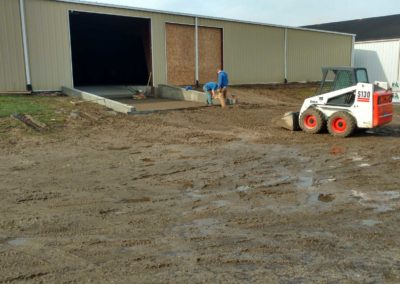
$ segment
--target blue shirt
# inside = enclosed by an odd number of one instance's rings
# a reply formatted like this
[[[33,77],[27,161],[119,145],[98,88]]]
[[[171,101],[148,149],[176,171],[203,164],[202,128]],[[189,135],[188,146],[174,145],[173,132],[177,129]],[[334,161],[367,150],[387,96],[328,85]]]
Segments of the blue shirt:
[[[219,89],[218,88],[218,85],[216,83],[212,82],[209,82],[205,84],[203,88],[208,91],[215,90]]]
[[[218,88],[223,88],[228,86],[229,82],[228,75],[225,71],[222,71],[218,73]]]

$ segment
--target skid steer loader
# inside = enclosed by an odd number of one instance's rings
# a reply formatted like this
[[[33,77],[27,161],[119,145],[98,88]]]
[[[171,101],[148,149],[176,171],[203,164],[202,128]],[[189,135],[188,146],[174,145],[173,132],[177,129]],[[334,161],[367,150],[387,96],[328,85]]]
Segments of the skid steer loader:
[[[392,122],[393,110],[392,100],[393,96],[392,91],[387,88],[387,84],[380,82],[373,84],[369,83],[367,71],[365,68],[322,68],[323,78],[317,95],[309,98],[305,100],[299,112],[286,113],[282,119],[280,125],[292,131],[301,129],[305,132],[312,134],[321,133],[326,127],[331,135],[339,137],[346,137],[351,135],[357,128],[366,129],[374,128]]]

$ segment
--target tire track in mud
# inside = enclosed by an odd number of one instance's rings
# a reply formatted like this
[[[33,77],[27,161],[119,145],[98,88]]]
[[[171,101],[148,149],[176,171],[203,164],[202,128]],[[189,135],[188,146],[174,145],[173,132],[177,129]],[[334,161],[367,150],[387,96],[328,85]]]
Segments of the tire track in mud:
[[[18,276],[10,277],[4,279],[0,279],[0,282],[5,283],[10,283],[24,281],[33,281],[33,280],[37,281],[37,278],[40,278],[49,274],[51,273],[49,272],[37,272],[39,273],[25,274],[19,274]]]
[[[45,279],[54,279],[54,275],[59,275],[68,276],[72,272],[81,272],[96,269],[97,265],[87,260],[72,253],[57,248],[51,245],[52,238],[27,238],[22,241],[9,241],[9,247],[4,253],[0,254],[7,258],[0,258],[0,264],[7,259],[7,266],[1,265],[1,269],[5,269],[5,273],[0,273],[5,277],[4,282],[6,283],[16,281],[45,281]],[[64,240],[68,240],[66,236],[63,236]],[[101,275],[101,272],[96,275]],[[36,278],[42,279],[37,280]]]
[[[349,197],[353,188],[370,199],[378,191],[386,192],[391,182],[398,181],[388,169],[398,170],[398,162],[383,166],[373,156],[379,156],[385,162],[388,158],[384,150],[372,145],[386,142],[377,136],[359,144],[355,138],[341,143],[327,135],[309,137],[305,135],[283,133],[263,124],[284,107],[259,108],[254,116],[240,117],[255,110],[249,107],[246,111],[242,110],[225,113],[214,111],[166,115],[166,120],[172,118],[188,128],[167,128],[159,144],[160,126],[166,121],[161,116],[149,129],[141,119],[119,121],[109,121],[110,126],[104,126],[96,138],[77,140],[81,146],[75,150],[64,146],[65,154],[57,157],[71,157],[71,151],[81,151],[85,145],[106,151],[102,138],[109,142],[118,139],[122,141],[111,145],[126,145],[131,147],[132,155],[140,154],[129,161],[119,162],[127,156],[114,151],[103,157],[99,157],[100,151],[88,153],[85,158],[70,162],[75,171],[53,169],[55,161],[41,163],[41,169],[51,168],[53,173],[66,176],[55,184],[47,185],[47,172],[16,171],[29,178],[42,180],[31,185],[38,193],[22,190],[27,185],[8,177],[6,168],[4,183],[9,189],[4,195],[12,194],[0,200],[2,208],[13,207],[0,216],[0,225],[7,241],[10,236],[32,238],[44,246],[19,248],[33,257],[18,253],[0,240],[0,250],[6,250],[8,254],[0,254],[0,267],[4,267],[4,274],[0,273],[0,281],[6,278],[19,283],[25,277],[35,277],[25,282],[106,282],[133,283],[176,282],[180,283],[201,282],[241,282],[264,283],[266,278],[272,282],[368,282],[399,282],[397,229],[398,211],[379,214],[364,207],[357,198]],[[256,137],[247,135],[252,130],[260,134],[268,130],[266,143],[288,144],[302,142],[301,146],[258,145],[251,142]],[[352,152],[371,147],[364,161],[352,161]],[[322,194],[335,194],[335,201],[319,204],[318,195]],[[43,256],[53,265],[34,270],[39,262],[34,256]],[[142,138],[135,135],[135,126],[141,127],[139,134],[151,143],[147,146],[134,144]],[[60,149],[51,144],[51,148],[34,148],[40,154],[50,154]],[[371,180],[365,178],[363,170],[378,171]],[[125,138],[118,137],[117,132],[108,128],[117,128],[126,130]],[[360,162],[370,163],[371,167],[361,169],[357,167]],[[59,197],[57,191],[45,186],[64,188]],[[344,151],[338,148],[331,150],[337,144],[346,146]],[[194,116],[193,126],[184,119]],[[202,135],[207,133],[208,129],[215,130],[214,134]],[[215,128],[209,121],[219,121]],[[400,156],[398,151],[391,150],[394,156]],[[239,140],[228,140],[235,135]],[[258,120],[251,126],[252,118]],[[21,203],[14,206],[21,197]]]

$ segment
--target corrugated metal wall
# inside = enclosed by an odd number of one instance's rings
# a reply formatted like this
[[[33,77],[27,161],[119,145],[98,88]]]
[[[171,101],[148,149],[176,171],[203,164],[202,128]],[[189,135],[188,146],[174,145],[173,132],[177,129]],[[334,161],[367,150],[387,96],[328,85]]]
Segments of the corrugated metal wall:
[[[320,81],[322,76],[321,67],[336,66],[351,66],[352,48],[353,43],[351,36],[335,34],[323,33],[308,31],[288,29],[288,80],[293,82],[300,81]]]
[[[151,18],[152,30],[153,74],[153,81],[157,84],[166,82],[165,32],[165,22],[176,22],[190,24],[194,24],[194,19],[189,17],[175,16],[154,13],[112,8],[99,7],[90,5],[63,3],[47,0],[30,0],[26,2],[27,23],[29,47],[31,58],[32,82],[34,90],[55,90],[60,89],[60,86],[73,86],[69,29],[69,10],[83,11],[134,17]]]
[[[368,42],[355,44],[355,67],[365,67],[368,71],[370,81],[380,81],[392,83],[400,81],[399,75],[400,61],[400,40],[390,41]]]
[[[24,60],[22,38],[22,31],[21,26],[19,2],[14,0],[2,0],[0,3],[0,91],[25,91],[26,89],[25,69]]]
[[[195,21],[194,17],[124,9],[80,4],[58,2],[51,0],[25,0],[28,40],[33,90],[58,90],[62,85],[73,86],[69,32],[68,13],[72,10],[137,17],[150,18],[152,26],[153,78],[154,84],[165,84],[167,80],[165,23],[177,23],[194,25]],[[285,28],[218,20],[199,18],[199,26],[223,28],[223,53],[224,69],[229,72],[231,84],[247,84],[283,82],[285,70],[284,65],[284,50]],[[342,65],[347,66],[351,64],[352,37],[347,35],[340,35],[288,29],[288,81],[311,81],[320,80],[320,67],[330,65]],[[6,75],[1,75],[0,80],[7,78],[24,78],[22,44],[20,33],[14,31],[12,36],[6,34],[6,39],[0,41],[1,53],[8,49],[3,46],[8,45],[12,47],[8,52],[18,54],[16,59],[11,60],[18,66],[12,76]],[[18,5],[18,0],[0,1],[6,9],[0,9],[0,14],[4,13],[5,17],[0,18],[4,23],[0,29],[18,29],[19,24],[15,20],[19,15],[10,16],[10,6]],[[24,86],[25,82],[19,81],[14,85],[9,86],[15,90]],[[13,28],[3,28],[12,24]],[[0,36],[4,36],[3,31]]]
[[[230,79],[232,84],[251,84],[281,82],[284,80],[284,29],[275,27],[239,23],[205,19],[199,19],[199,25],[218,27],[223,28],[223,47],[224,69],[229,72]]]

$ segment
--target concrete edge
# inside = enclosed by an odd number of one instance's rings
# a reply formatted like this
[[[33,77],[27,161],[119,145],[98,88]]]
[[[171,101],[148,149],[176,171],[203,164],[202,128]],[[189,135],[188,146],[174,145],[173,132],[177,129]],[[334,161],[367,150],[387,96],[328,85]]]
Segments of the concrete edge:
[[[127,105],[113,100],[98,96],[94,94],[63,86],[62,89],[62,93],[69,96],[73,97],[77,97],[83,100],[90,102],[96,103],[111,109],[117,112],[127,114],[132,114],[136,112],[136,110],[134,106]]]
[[[199,106],[182,108],[166,109],[156,110],[152,110],[136,111],[132,113],[129,114],[131,115],[144,115],[155,114],[159,114],[173,112],[186,111],[203,109],[204,108],[208,108],[207,104],[203,106]],[[217,106],[212,106],[215,107]]]
[[[202,92],[197,91],[193,90],[186,90],[182,88],[173,86],[159,84],[156,88],[156,97],[174,100],[179,100],[190,101],[195,102],[206,103],[206,97],[204,93]]]

